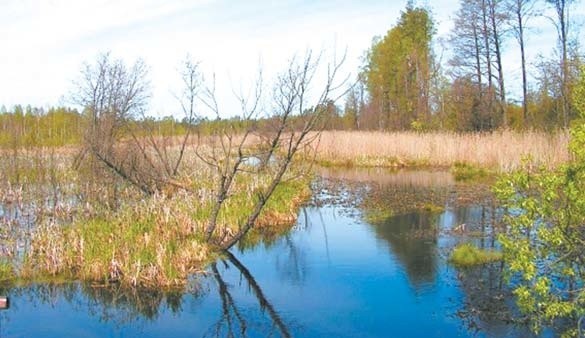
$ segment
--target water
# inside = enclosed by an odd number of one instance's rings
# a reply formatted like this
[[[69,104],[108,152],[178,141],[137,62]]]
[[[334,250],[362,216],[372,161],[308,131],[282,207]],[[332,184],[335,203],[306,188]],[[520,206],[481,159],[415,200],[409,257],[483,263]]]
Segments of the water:
[[[342,178],[341,184],[324,183],[315,187],[320,193],[315,202],[301,211],[298,222],[291,232],[270,246],[260,245],[252,249],[238,250],[211,265],[206,276],[195,276],[188,291],[180,294],[96,288],[75,283],[57,286],[41,284],[30,287],[16,287],[2,291],[11,298],[11,308],[0,313],[0,337],[229,337],[434,337],[509,337],[528,336],[527,330],[507,322],[513,303],[502,285],[498,266],[464,272],[459,271],[447,263],[448,252],[458,241],[469,240],[469,232],[480,231],[486,235],[472,239],[483,246],[495,245],[490,230],[495,214],[484,198],[474,199],[467,194],[478,187],[457,187],[447,172],[389,174],[382,172],[323,172],[322,176]],[[446,209],[440,213],[405,211],[373,224],[364,221],[363,211],[358,207],[373,196],[401,211],[400,204],[440,202]],[[463,224],[467,224],[467,234],[456,234],[454,229]],[[400,196],[395,201],[385,200],[386,195]]]

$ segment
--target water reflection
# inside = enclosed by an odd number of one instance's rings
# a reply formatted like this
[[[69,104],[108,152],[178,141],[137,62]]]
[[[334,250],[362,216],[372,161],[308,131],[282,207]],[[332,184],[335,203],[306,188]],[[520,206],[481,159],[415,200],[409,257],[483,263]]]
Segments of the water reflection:
[[[211,268],[214,277],[217,282],[217,288],[221,302],[221,314],[219,320],[210,327],[205,337],[234,337],[238,336],[245,337],[251,325],[248,323],[248,319],[241,309],[232,295],[217,266],[217,263],[212,263]],[[274,331],[278,332],[281,337],[289,338],[291,335],[283,320],[265,295],[262,289],[250,272],[235,256],[228,252],[225,254],[227,259],[222,261],[225,265],[228,262],[237,269],[246,282],[253,295],[256,297],[260,309],[268,314],[271,324],[266,336],[271,336]]]
[[[494,225],[499,217],[497,209],[482,187],[460,185],[447,178],[448,172],[384,174],[381,183],[358,172],[340,179],[332,178],[315,183],[316,201],[301,211],[297,225],[268,244],[244,247],[225,255],[209,266],[207,274],[195,276],[187,288],[177,292],[150,290],[125,290],[115,286],[103,288],[79,284],[52,285],[48,284],[0,289],[13,300],[11,309],[1,313],[3,336],[64,336],[221,337],[441,337],[464,336],[514,337],[529,336],[528,331],[510,320],[515,313],[512,297],[503,282],[501,266],[497,264],[478,269],[458,270],[447,264],[447,253],[457,242],[470,240],[483,247],[496,246]],[[369,201],[375,206],[393,209],[391,214],[374,222],[365,222],[362,211]]]
[[[395,185],[425,188],[432,187],[442,187],[451,186],[455,184],[453,177],[448,171],[426,170],[392,170],[384,168],[327,168],[319,167],[317,170],[321,178],[328,180],[332,179],[345,181],[346,182],[375,183],[382,186]]]
[[[449,173],[425,172],[399,172],[394,174],[367,170],[358,170],[343,173],[328,170],[325,174],[329,179],[365,183],[370,187],[360,206],[367,210],[388,210],[389,215],[381,219],[369,220],[377,237],[388,244],[388,250],[404,269],[410,284],[416,292],[435,287],[446,264],[446,257],[451,248],[461,241],[471,241],[481,248],[493,248],[498,245],[496,240],[502,212],[497,206],[487,186],[468,184],[460,184],[447,177]],[[497,337],[520,335],[525,336],[532,336],[531,332],[521,322],[513,321],[518,315],[513,296],[504,282],[503,267],[499,262],[488,266],[472,269],[456,271],[456,280],[463,294],[462,305],[455,313],[469,331],[478,334]]]
[[[410,213],[391,217],[380,223],[374,225],[376,235],[389,243],[389,248],[405,269],[409,278],[411,284],[416,290],[427,285],[434,283],[436,279],[437,263],[438,256],[437,249],[437,227],[436,225],[437,215],[422,212],[420,213]]]
[[[0,293],[10,295],[13,310],[17,312],[24,306],[39,309],[51,309],[69,311],[82,312],[96,318],[103,323],[108,323],[118,327],[144,321],[154,321],[158,319],[161,312],[166,311],[177,313],[182,310],[182,301],[185,294],[181,292],[166,292],[153,289],[146,290],[123,288],[117,285],[103,286],[94,286],[81,283],[66,283],[62,284],[45,283],[22,287],[3,288]],[[61,307],[64,301],[69,307]]]
[[[281,280],[287,283],[293,283],[296,285],[302,285],[306,279],[309,272],[307,261],[307,251],[296,245],[292,236],[288,235],[281,240],[284,244],[284,250],[276,259],[275,264],[275,268],[278,272]]]
[[[13,303],[12,308],[0,320],[7,331],[19,336],[77,336],[73,332],[81,325],[92,325],[93,320],[116,331],[128,331],[130,336],[143,335],[147,333],[150,325],[170,320],[168,314],[181,317],[191,308],[202,307],[209,315],[213,309],[218,309],[217,314],[202,321],[200,327],[172,329],[166,333],[171,337],[184,330],[206,337],[258,337],[271,336],[292,337],[291,333],[280,313],[270,301],[261,286],[246,266],[228,251],[224,257],[210,266],[210,275],[193,280],[187,289],[174,291],[146,290],[124,288],[114,284],[106,287],[78,283],[56,284],[47,283],[21,287],[8,287],[0,288],[0,294],[9,294]],[[10,329],[11,319],[21,319],[22,313],[35,313],[39,318],[57,316],[60,328],[52,319],[48,323],[38,322],[34,327],[19,322],[15,332]],[[211,309],[201,304],[212,299],[220,299],[220,305]],[[241,290],[249,290],[244,294],[255,298],[256,310],[251,312],[249,301]],[[77,312],[85,314],[82,322],[71,321]],[[232,270],[236,271],[240,279],[233,279]],[[96,332],[96,336],[112,335]],[[212,294],[217,291],[217,298]]]

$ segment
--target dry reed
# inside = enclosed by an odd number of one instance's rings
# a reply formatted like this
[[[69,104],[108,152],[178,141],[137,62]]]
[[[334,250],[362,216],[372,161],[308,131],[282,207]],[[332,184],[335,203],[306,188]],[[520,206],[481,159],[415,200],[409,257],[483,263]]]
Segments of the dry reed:
[[[432,166],[451,166],[456,163],[467,163],[503,171],[510,171],[520,167],[523,158],[530,156],[535,164],[552,168],[566,162],[569,158],[568,147],[569,133],[565,131],[550,133],[534,131],[516,132],[507,130],[488,133],[467,133],[463,134],[444,132],[424,133],[406,132],[327,131],[322,133],[316,159],[323,164],[372,167],[425,165]]]

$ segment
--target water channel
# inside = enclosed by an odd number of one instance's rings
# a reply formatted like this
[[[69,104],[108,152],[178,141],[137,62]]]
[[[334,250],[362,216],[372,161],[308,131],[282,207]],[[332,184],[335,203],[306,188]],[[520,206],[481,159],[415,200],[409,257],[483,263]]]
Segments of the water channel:
[[[61,285],[44,284],[0,290],[11,298],[11,308],[0,312],[0,337],[322,337],[518,337],[531,336],[526,329],[512,321],[513,301],[502,282],[499,264],[478,269],[458,270],[448,263],[448,251],[460,241],[473,241],[482,246],[494,246],[493,226],[498,215],[485,186],[456,183],[448,172],[439,171],[395,172],[356,169],[339,171],[322,170],[314,185],[315,197],[300,213],[297,224],[277,241],[252,248],[236,249],[210,266],[205,274],[194,276],[188,293],[173,293],[93,287],[77,283]],[[365,205],[391,209],[393,213],[367,221]],[[554,332],[544,331],[543,336],[554,336]]]

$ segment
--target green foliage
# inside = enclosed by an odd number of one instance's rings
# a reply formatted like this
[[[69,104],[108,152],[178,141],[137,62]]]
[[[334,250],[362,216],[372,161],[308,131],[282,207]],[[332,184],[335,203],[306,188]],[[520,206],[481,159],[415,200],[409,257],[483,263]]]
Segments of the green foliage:
[[[57,147],[80,144],[86,129],[86,125],[83,120],[83,116],[77,110],[64,107],[56,107],[45,110],[41,108],[24,107],[17,105],[10,111],[0,112],[0,149],[28,149],[36,147]],[[167,116],[159,119],[147,118],[133,121],[128,125],[129,129],[123,132],[131,131],[138,136],[145,136],[153,134],[158,137],[168,137],[184,135],[191,126],[185,121],[178,121],[171,116]],[[208,121],[198,121],[200,132],[204,134],[209,134],[223,128],[232,128],[237,131],[244,130],[247,122],[236,119]]]
[[[428,129],[424,122],[421,121],[417,119],[416,119],[412,121],[411,120],[410,127],[413,131],[419,132],[423,132],[427,130]]]
[[[445,208],[443,206],[434,204],[432,203],[427,203],[423,205],[422,210],[430,214],[442,214],[445,210]]]
[[[384,38],[374,42],[369,52],[366,73],[366,79],[367,87],[373,102],[380,107],[378,114],[383,128],[409,128],[412,120],[428,118],[429,105],[428,96],[433,58],[431,47],[431,42],[434,31],[434,25],[429,11],[423,8],[413,7],[410,2],[402,14],[396,26],[390,30]]]
[[[497,251],[491,250],[481,249],[470,243],[464,243],[466,244],[461,244],[455,247],[451,254],[450,261],[453,264],[458,267],[471,267],[490,263],[495,262],[502,260],[502,253]]]
[[[463,181],[476,180],[484,178],[488,176],[488,171],[484,168],[477,166],[472,165],[468,163],[461,162],[457,162],[452,166],[451,171],[456,181]]]
[[[582,120],[572,126],[570,148],[573,158],[571,162],[555,171],[531,168],[528,163],[523,170],[508,175],[498,182],[494,190],[501,203],[508,211],[505,220],[508,227],[507,232],[499,237],[504,251],[504,258],[511,276],[516,278],[517,282],[515,292],[520,309],[531,319],[534,331],[538,332],[543,324],[550,323],[559,318],[575,320],[585,314],[585,224],[585,124]],[[585,71],[573,96],[582,118],[585,114],[583,107],[585,100]]]
[[[60,146],[78,143],[81,139],[81,132],[82,130],[80,114],[75,110],[63,107],[53,108],[49,109],[46,113],[41,109],[28,107],[25,109],[18,105],[14,107],[12,112],[0,113],[0,148],[7,149],[53,146]]]

